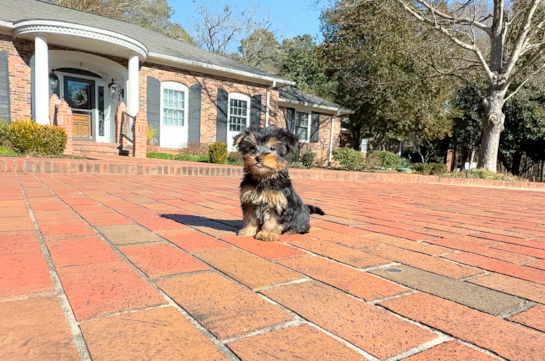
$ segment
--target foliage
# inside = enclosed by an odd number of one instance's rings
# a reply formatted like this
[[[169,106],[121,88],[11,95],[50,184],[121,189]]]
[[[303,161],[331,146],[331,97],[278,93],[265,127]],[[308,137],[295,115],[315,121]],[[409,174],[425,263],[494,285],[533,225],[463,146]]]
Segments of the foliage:
[[[400,158],[394,153],[386,151],[374,151],[373,153],[377,155],[380,158],[381,162],[381,166],[387,169],[391,168],[392,169],[396,169],[399,167],[400,163]]]
[[[318,56],[316,43],[309,34],[284,40],[282,46],[285,53],[285,58],[282,64],[282,76],[297,83],[297,87],[304,91],[326,98],[332,98],[334,92],[336,87],[336,83],[334,79],[330,79],[325,73]]]
[[[180,154],[173,156],[173,160],[181,161],[198,162],[208,162],[208,156],[199,156],[191,154]]]
[[[442,78],[434,75],[429,66],[422,61],[430,52],[429,42],[438,46],[447,42],[430,31],[425,31],[401,11],[385,6],[385,2],[349,0],[338,2],[322,14],[322,31],[325,40],[318,49],[323,67],[338,83],[335,101],[353,110],[355,114],[345,119],[344,124],[354,135],[354,148],[359,147],[360,138],[368,138],[371,150],[375,149],[389,138],[404,140],[415,138],[426,139],[442,138],[450,132],[452,108],[450,102],[456,88],[456,81],[444,82]]]
[[[55,0],[54,2],[58,5],[107,17],[126,21],[154,31],[159,32],[169,37],[186,42],[190,44],[195,44],[194,40],[187,33],[180,25],[171,21],[171,18],[174,13],[174,9],[168,4],[168,0],[133,0],[129,1],[123,0]]]
[[[301,162],[305,167],[310,169],[311,168],[313,167],[315,156],[316,158],[316,153],[312,152],[305,152],[301,158]]]
[[[333,150],[333,155],[334,159],[338,161],[342,165],[344,169],[349,170],[358,170],[361,166],[364,160],[360,152],[354,149],[341,147]]]
[[[41,125],[28,121],[20,121],[16,122],[12,122],[9,126],[6,133],[6,139],[14,151],[18,153],[25,154],[32,152],[42,154],[62,154],[66,148],[67,138],[66,132],[60,127],[52,125]]]
[[[238,60],[249,65],[254,66],[270,73],[275,74],[279,74],[281,70],[281,66],[285,53],[283,49],[276,39],[274,34],[266,28],[259,28],[242,40],[238,49],[239,55]]]
[[[221,142],[215,142],[217,143],[210,144],[209,147],[209,156],[208,156],[210,163],[221,164],[225,164],[228,158],[229,154],[227,148],[227,143]]]
[[[148,129],[147,138],[149,139],[154,138],[155,134],[157,133],[158,129],[154,127],[149,127]]]
[[[442,174],[441,177],[456,178],[484,179],[490,180],[513,181],[518,181],[527,182],[528,180],[511,174],[505,173],[498,173],[494,172],[484,169],[473,169],[466,172],[451,172]]]
[[[9,124],[6,122],[0,119],[0,145],[3,144],[3,143],[6,138],[7,133],[9,129]]]
[[[292,163],[291,162],[289,166],[290,168],[299,169],[307,169],[307,168],[303,163],[299,162],[293,162]]]
[[[12,157],[16,156],[16,154],[12,149],[4,147],[5,146],[0,146],[0,156],[8,157]]]
[[[443,174],[447,172],[447,168],[445,164],[437,163],[417,163],[413,165],[413,170],[417,173],[425,175],[434,175],[438,176]]]
[[[175,157],[173,155],[168,153],[150,152],[151,153],[147,153],[146,156],[147,158],[162,159],[171,160]]]
[[[209,146],[208,144],[204,143],[199,143],[189,142],[186,147],[179,150],[179,154],[188,154],[200,156],[208,156]]]

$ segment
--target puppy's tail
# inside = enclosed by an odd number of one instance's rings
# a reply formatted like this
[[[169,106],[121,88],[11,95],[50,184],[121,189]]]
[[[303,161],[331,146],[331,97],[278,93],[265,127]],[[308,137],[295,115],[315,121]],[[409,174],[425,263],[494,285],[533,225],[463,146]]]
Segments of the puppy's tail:
[[[310,205],[306,204],[308,205],[306,205],[312,215],[313,214],[325,215],[325,214],[321,208]]]

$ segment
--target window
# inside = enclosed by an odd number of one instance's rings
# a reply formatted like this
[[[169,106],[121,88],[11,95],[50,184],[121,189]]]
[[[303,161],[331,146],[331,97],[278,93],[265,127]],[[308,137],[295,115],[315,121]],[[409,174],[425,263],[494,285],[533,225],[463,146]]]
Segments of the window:
[[[172,82],[166,82],[162,84],[162,125],[167,126],[182,127],[186,125],[186,116],[187,96],[188,94],[187,87],[181,84]]]
[[[250,112],[249,111],[249,106],[250,102],[248,96],[241,94],[229,94],[229,132],[239,132],[243,131],[249,123],[248,121]]]
[[[309,142],[310,124],[310,117],[309,113],[296,111],[295,114],[295,132],[301,142]]]

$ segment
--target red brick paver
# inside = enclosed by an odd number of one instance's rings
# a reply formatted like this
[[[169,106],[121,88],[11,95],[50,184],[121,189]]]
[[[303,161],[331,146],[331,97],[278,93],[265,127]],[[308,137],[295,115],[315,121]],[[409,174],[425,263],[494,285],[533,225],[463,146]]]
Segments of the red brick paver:
[[[491,360],[495,359],[544,361],[545,342],[545,215],[543,211],[545,192],[370,181],[354,182],[350,172],[342,181],[294,180],[294,185],[304,201],[324,208],[326,216],[312,215],[310,233],[280,237],[280,242],[267,243],[236,235],[243,222],[237,192],[240,172],[224,178],[210,176],[221,169],[206,164],[207,176],[196,176],[201,169],[181,171],[179,176],[131,175],[0,173],[0,360],[39,359],[77,360],[80,356],[96,360],[178,359],[191,360],[412,360]]]

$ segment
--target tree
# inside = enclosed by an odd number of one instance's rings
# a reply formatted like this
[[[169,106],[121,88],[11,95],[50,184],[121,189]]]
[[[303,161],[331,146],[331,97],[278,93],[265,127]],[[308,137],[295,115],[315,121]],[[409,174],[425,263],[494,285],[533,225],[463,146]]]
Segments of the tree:
[[[282,68],[281,75],[288,79],[297,83],[297,87],[304,91],[326,98],[332,98],[333,94],[336,89],[336,81],[327,76],[321,63],[317,49],[317,44],[310,35],[304,35],[302,36],[297,36],[291,39],[287,39],[283,41],[282,47],[285,53],[284,61],[282,63]]]
[[[378,3],[372,2],[361,3],[356,0],[348,0],[337,4],[332,8],[324,12],[322,30],[325,40],[320,47],[320,57],[329,75],[335,78],[338,83],[334,100],[356,111],[345,123],[354,135],[354,147],[358,147],[359,138],[369,138],[372,149],[380,146],[386,139],[391,138],[422,144],[429,140],[443,137],[448,134],[451,127],[451,105],[449,101],[453,96],[456,83],[451,81],[446,87],[439,77],[433,76],[428,65],[419,60],[418,56],[426,56],[427,48],[423,45],[428,42],[437,40],[433,33],[423,31],[407,20],[407,16],[386,11]]]
[[[285,56],[284,50],[276,39],[274,34],[268,30],[263,28],[260,28],[251,33],[247,38],[242,39],[238,51],[239,53],[238,60],[249,65],[254,66],[273,74],[280,74],[282,63]]]
[[[435,30],[458,47],[459,51],[457,55],[447,54],[450,58],[459,60],[460,66],[446,69],[435,62],[446,54],[437,52],[434,58],[427,59],[429,64],[439,73],[458,77],[478,88],[480,83],[476,80],[484,79],[486,86],[480,89],[482,102],[482,136],[478,166],[496,172],[497,160],[501,133],[505,127],[505,116],[503,109],[506,100],[513,96],[529,79],[545,67],[543,52],[545,48],[545,15],[541,0],[494,0],[488,12],[488,1],[469,0],[461,2],[418,0],[393,0],[405,11],[426,28]],[[389,1],[381,0],[381,3],[392,3]],[[512,87],[516,82],[520,87]],[[363,3],[369,0],[358,0]]]
[[[542,92],[530,87],[525,87],[513,97],[504,104],[505,128],[501,134],[499,146],[499,159],[508,171],[516,175],[523,173],[527,170],[521,167],[524,155],[529,161],[526,168],[530,167],[534,164],[545,159],[545,100],[537,96]],[[445,146],[454,148],[459,154],[460,159],[472,161],[472,154],[479,148],[482,134],[482,120],[479,115],[483,106],[482,99],[476,90],[470,87],[465,87],[460,89],[454,103],[462,112],[462,116],[454,119],[455,124],[452,131],[451,143]]]
[[[99,15],[129,22],[154,31],[158,32],[175,39],[184,41],[190,44],[195,44],[194,40],[187,33],[179,24],[171,22],[170,18],[174,14],[174,10],[168,4],[167,0],[55,0],[56,4],[62,6]]]

